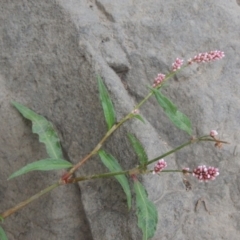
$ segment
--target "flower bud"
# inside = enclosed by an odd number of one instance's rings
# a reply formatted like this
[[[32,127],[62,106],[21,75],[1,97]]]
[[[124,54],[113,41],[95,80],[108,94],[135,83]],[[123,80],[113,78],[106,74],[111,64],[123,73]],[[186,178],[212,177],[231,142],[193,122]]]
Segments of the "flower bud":
[[[215,130],[211,130],[210,132],[210,136],[214,138],[214,137],[218,135],[218,132]]]
[[[162,159],[158,160],[158,161],[154,167],[154,169],[152,173],[155,174],[161,171],[168,166],[167,165],[167,164],[164,159]]]

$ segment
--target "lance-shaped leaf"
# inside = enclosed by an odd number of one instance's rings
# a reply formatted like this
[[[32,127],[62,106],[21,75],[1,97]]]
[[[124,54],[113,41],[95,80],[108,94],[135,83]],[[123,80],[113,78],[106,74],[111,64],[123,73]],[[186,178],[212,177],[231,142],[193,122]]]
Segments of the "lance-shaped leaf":
[[[134,180],[134,188],[136,195],[137,214],[138,220],[138,225],[141,230],[142,230],[143,236],[143,240],[146,240],[154,236],[154,232],[155,233],[158,220],[158,215],[157,210],[155,206],[148,198],[147,193],[145,189],[141,183],[137,180]]]
[[[8,239],[5,232],[1,226],[0,227],[0,240],[8,240]]]
[[[27,173],[33,171],[43,171],[56,170],[69,168],[73,166],[71,163],[65,160],[61,159],[57,159],[47,158],[49,159],[45,159],[41,160],[28,164],[22,168],[12,174],[8,179],[12,179],[13,178]]]
[[[47,121],[47,119],[42,116],[37,114],[33,111],[26,107],[16,102],[12,103],[23,116],[28,119],[32,122],[32,129],[33,133],[35,133],[39,135],[39,141],[45,144],[46,150],[50,158],[61,159],[63,158],[62,151],[59,138],[58,137],[51,122]]]
[[[106,88],[101,78],[98,75],[98,85],[100,96],[101,103],[103,108],[105,119],[107,123],[108,129],[109,129],[114,125],[115,121],[115,111],[113,105]]]
[[[163,109],[166,114],[175,126],[182,130],[186,131],[190,136],[192,132],[192,130],[191,123],[188,117],[181,112],[177,110],[177,107],[165,96],[159,91],[157,89],[151,88],[159,104]]]
[[[146,153],[142,145],[133,135],[129,133],[128,136],[129,139],[139,159],[141,165],[143,165],[147,163],[148,162],[148,158]]]
[[[104,165],[112,172],[116,172],[123,171],[120,165],[116,159],[110,154],[106,153],[104,150],[100,150],[98,153]],[[122,187],[126,195],[127,199],[128,208],[130,209],[131,207],[131,193],[129,184],[127,179],[125,175],[117,175],[113,177],[115,177]]]
[[[145,122],[141,115],[137,114],[134,114],[133,117],[139,120],[144,123],[145,123]]]

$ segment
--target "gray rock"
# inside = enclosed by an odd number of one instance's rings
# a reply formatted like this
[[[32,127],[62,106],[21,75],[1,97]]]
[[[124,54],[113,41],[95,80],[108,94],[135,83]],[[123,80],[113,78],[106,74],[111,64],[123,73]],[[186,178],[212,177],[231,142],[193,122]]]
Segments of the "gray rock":
[[[187,193],[180,174],[162,174],[158,176],[144,176],[140,178],[147,189],[150,198],[158,207],[159,221],[154,240],[170,239],[238,239],[239,231],[239,148],[239,110],[240,102],[239,65],[240,38],[239,17],[239,1],[172,1],[114,1],[104,0],[90,1],[84,0],[54,1],[14,0],[0,2],[0,97],[1,101],[0,152],[0,200],[1,212],[26,199],[57,180],[63,173],[59,171],[48,173],[33,172],[10,181],[6,180],[9,175],[26,164],[47,157],[44,147],[31,132],[31,124],[22,118],[11,105],[12,100],[22,103],[53,122],[59,132],[66,159],[75,163],[91,151],[105,133],[106,127],[99,101],[96,79],[97,73],[103,78],[113,100],[118,120],[125,116],[148,92],[148,87],[159,72],[167,73],[176,57],[180,57],[186,60],[200,52],[218,49],[224,51],[226,56],[223,60],[208,64],[194,65],[184,70],[171,79],[163,91],[193,122],[193,134],[198,136],[209,133],[210,129],[216,129],[220,134],[220,138],[231,142],[222,149],[215,149],[213,144],[202,143],[188,147],[165,159],[171,169],[188,167],[193,168],[201,164],[213,165],[220,168],[220,175],[215,182],[200,183],[190,178],[192,190]],[[127,208],[125,196],[115,178],[90,181],[57,189],[5,220],[3,226],[7,233],[9,239],[60,239],[133,240],[141,239],[141,232],[138,228],[135,213],[135,207],[129,212]],[[121,130],[117,131],[106,144],[104,148],[118,158],[124,169],[136,166],[137,160],[126,137],[126,133],[133,132],[144,145],[150,160],[189,140],[189,135],[173,127],[153,98],[141,108],[141,113],[145,119],[145,125],[136,120],[124,124]],[[97,156],[90,160],[77,172],[77,176],[107,172]],[[204,199],[196,212],[195,206],[199,199]],[[210,215],[204,208],[206,202]]]

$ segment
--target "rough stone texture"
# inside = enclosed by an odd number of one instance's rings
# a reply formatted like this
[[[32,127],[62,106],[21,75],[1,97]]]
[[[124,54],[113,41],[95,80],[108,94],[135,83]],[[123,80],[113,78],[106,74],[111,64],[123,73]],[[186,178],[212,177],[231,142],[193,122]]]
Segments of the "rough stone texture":
[[[60,177],[61,172],[47,173],[30,173],[15,180],[6,181],[7,177],[14,171],[30,162],[46,157],[44,146],[38,143],[37,137],[31,133],[31,124],[22,118],[10,104],[13,99],[22,103],[51,120],[56,127],[61,138],[66,160],[76,163],[94,147],[104,134],[106,128],[98,97],[96,82],[96,74],[100,74],[104,79],[113,99],[119,119],[129,112],[133,107],[147,92],[146,86],[151,84],[158,72],[167,73],[176,57],[189,58],[199,52],[219,49],[225,51],[226,57],[222,61],[196,66],[186,69],[171,80],[164,91],[192,121],[195,136],[207,133],[212,129],[218,130],[220,137],[232,143],[221,150],[215,148],[210,144],[193,145],[166,159],[170,168],[192,167],[203,163],[220,167],[221,174],[216,181],[202,185],[191,179],[193,190],[186,193],[180,174],[163,174],[159,177],[155,176],[145,176],[142,180],[148,191],[150,199],[158,206],[159,222],[154,240],[211,239],[239,239],[240,209],[239,146],[240,136],[239,126],[240,62],[239,56],[240,48],[239,1],[216,1],[202,0],[162,1],[152,0],[148,1],[72,0],[41,1],[27,0],[0,0],[0,99],[1,103],[0,150],[0,211],[7,209],[37,192]],[[115,179],[97,180],[57,189],[7,219],[3,225],[10,239],[30,240],[35,239],[134,240],[141,239],[141,232],[138,228],[134,210],[127,212],[126,199]],[[155,100],[151,99],[140,111],[146,120],[146,124],[136,121],[129,122],[107,142],[106,149],[119,159],[124,168],[136,166],[137,160],[132,151],[128,149],[128,143],[125,136],[128,131],[135,133],[144,145],[150,159],[170,150],[189,138],[186,134],[176,129],[167,119],[157,105]],[[106,168],[101,164],[98,158],[93,158],[78,171],[78,175],[105,172]],[[211,214],[207,213],[202,202],[195,213],[195,205],[200,198],[204,199]]]

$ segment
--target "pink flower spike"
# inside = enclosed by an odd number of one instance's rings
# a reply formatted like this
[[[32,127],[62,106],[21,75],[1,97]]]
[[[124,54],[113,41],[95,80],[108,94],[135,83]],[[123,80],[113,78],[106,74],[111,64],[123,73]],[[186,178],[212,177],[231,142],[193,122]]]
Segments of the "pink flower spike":
[[[210,136],[214,138],[214,137],[218,135],[218,132],[215,130],[211,130],[210,132]]]
[[[156,87],[157,85],[161,84],[165,77],[165,75],[160,73],[159,73],[157,77],[156,77],[152,86],[152,87]]]
[[[181,68],[182,64],[183,64],[183,60],[178,58],[177,57],[175,61],[172,65],[172,71],[175,71]]]
[[[164,159],[162,159],[158,160],[158,161],[154,167],[154,169],[152,173],[155,174],[161,171],[168,166],[167,165],[167,164]]]
[[[200,166],[199,166],[195,169],[193,171],[192,175],[196,177],[200,182],[205,181],[203,182],[208,182],[210,180],[215,180],[215,179],[219,174],[219,169],[214,167],[207,167],[204,165]]]
[[[198,63],[207,62],[218,60],[222,59],[225,55],[224,52],[217,50],[213,51],[212,51],[204,53],[200,53],[193,58],[189,59],[188,62],[190,64],[192,64],[194,62]]]

